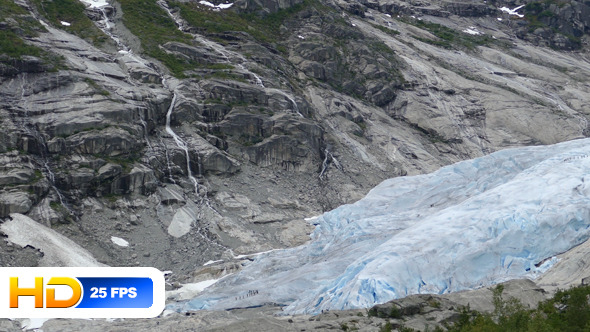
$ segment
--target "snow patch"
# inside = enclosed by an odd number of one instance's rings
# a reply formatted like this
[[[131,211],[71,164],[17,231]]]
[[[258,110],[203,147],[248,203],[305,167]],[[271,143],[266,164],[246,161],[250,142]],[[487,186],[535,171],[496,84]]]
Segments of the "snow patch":
[[[513,9],[506,7],[498,8],[502,11],[505,12],[510,15],[517,16],[520,18],[522,18],[525,16],[516,12],[525,6],[523,5],[520,6],[516,7]]]
[[[224,4],[220,4],[216,6],[221,9],[226,9],[231,7],[232,5],[233,7],[233,3],[228,3]]]
[[[109,5],[109,3],[105,0],[79,0],[82,2],[87,5],[91,8],[100,8]]]
[[[223,260],[209,260],[209,261],[203,264],[203,266],[206,266],[221,262],[223,262]]]
[[[476,27],[470,26],[470,27],[462,31],[463,32],[472,35],[482,35],[483,33],[479,31],[478,31]]]
[[[261,255],[268,253],[270,253],[276,251],[281,249],[272,249],[267,251],[255,253],[249,254],[244,254],[232,257],[235,259],[241,259],[245,258],[258,256]]]
[[[304,218],[305,221],[312,221],[318,219],[320,216],[321,218],[321,215],[317,215],[319,216],[316,216]]]
[[[37,330],[41,328],[46,321],[51,320],[48,318],[26,318],[21,321],[21,328],[23,331],[30,330]]]
[[[198,2],[199,3],[206,6],[217,9],[225,9],[229,8],[233,6],[233,3],[228,3],[216,5],[208,1],[202,0]]]
[[[195,283],[184,284],[178,289],[171,291],[166,291],[166,298],[172,298],[177,301],[189,300],[193,298],[205,289],[211,286],[224,277],[220,278],[207,280]]]
[[[503,19],[498,17],[497,20],[499,21],[503,21]]]
[[[128,247],[129,245],[128,241],[125,240],[121,238],[113,236],[111,236],[111,241],[115,244],[122,247]]]
[[[97,261],[89,252],[68,238],[22,214],[14,213],[9,216],[13,219],[0,224],[0,230],[8,236],[7,240],[20,246],[24,247],[28,245],[40,250],[44,255],[40,261],[40,266],[50,266],[85,267],[106,266]]]
[[[170,315],[176,312],[177,311],[171,310],[167,310],[169,309],[165,310],[164,310],[162,314],[162,317],[165,317]]]

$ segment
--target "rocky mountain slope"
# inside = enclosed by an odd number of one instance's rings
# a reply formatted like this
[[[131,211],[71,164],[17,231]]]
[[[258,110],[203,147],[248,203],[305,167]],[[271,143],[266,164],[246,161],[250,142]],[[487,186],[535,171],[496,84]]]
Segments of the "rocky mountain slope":
[[[45,226],[75,242],[101,264],[117,266],[146,265],[173,272],[168,277],[172,284],[198,281],[238,270],[247,254],[305,243],[313,227],[304,219],[357,200],[385,178],[431,172],[445,165],[514,146],[550,144],[588,136],[590,116],[589,3],[577,1],[513,2],[409,1],[306,1],[241,0],[232,4],[137,0],[79,2],[72,0],[0,0],[0,160],[0,218],[28,216],[40,224],[38,232],[45,233]],[[1,242],[0,265],[43,265],[43,250],[23,242],[15,244],[9,240]]]

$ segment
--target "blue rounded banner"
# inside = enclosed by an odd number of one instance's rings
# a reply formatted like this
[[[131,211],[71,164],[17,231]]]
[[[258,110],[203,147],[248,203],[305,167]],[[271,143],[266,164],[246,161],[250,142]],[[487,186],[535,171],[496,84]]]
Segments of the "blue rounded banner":
[[[153,303],[153,281],[149,278],[119,277],[76,277],[82,285],[83,295],[81,302],[75,308],[150,308]]]

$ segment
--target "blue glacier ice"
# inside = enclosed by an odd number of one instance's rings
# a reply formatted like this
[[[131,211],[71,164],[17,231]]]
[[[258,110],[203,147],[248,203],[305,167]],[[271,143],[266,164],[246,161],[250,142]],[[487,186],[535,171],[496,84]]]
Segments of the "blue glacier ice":
[[[527,147],[503,150],[487,156],[450,165],[430,174],[395,178],[384,181],[368,193],[366,197],[356,203],[342,206],[315,219],[317,226],[308,243],[295,248],[275,251],[261,255],[241,271],[224,279],[176,309],[219,309],[259,305],[268,302],[283,304],[286,313],[317,313],[323,310],[362,308],[415,293],[443,293],[476,288],[515,278],[538,276],[548,265],[536,266],[541,262],[582,243],[590,237],[590,138],[547,146]],[[257,290],[257,295],[247,296],[248,290]]]

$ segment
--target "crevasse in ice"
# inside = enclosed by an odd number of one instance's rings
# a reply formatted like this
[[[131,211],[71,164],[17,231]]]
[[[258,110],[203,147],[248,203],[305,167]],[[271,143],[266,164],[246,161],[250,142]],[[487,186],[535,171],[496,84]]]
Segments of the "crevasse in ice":
[[[270,302],[284,304],[286,313],[317,313],[325,309],[341,309],[360,308],[416,293],[442,293],[476,288],[519,277],[534,277],[549,265],[534,266],[545,259],[565,251],[587,240],[590,234],[590,139],[582,139],[554,145],[503,150],[487,156],[450,165],[430,174],[395,178],[384,181],[368,193],[366,197],[356,203],[342,206],[315,219],[317,226],[308,243],[296,248],[271,252],[260,256],[240,272],[224,279],[176,309],[218,309],[259,305]]]

